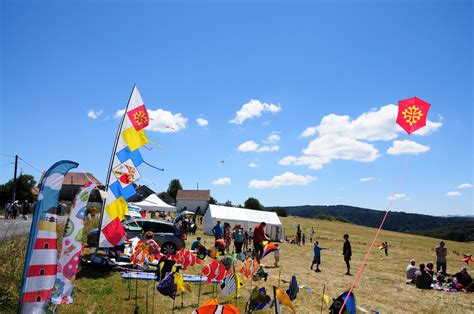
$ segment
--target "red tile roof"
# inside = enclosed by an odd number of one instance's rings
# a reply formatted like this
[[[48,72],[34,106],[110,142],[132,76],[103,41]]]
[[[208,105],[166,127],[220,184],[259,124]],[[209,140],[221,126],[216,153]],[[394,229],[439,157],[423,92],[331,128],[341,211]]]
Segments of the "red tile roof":
[[[63,180],[63,185],[70,185],[81,186],[85,184],[90,181],[91,181],[98,186],[101,186],[102,184],[95,176],[90,173],[76,172],[68,172],[65,177],[64,182]],[[39,182],[40,184],[42,180],[44,175],[44,171]]]
[[[210,190],[178,190],[177,193],[176,200],[198,200],[209,201],[210,199]]]

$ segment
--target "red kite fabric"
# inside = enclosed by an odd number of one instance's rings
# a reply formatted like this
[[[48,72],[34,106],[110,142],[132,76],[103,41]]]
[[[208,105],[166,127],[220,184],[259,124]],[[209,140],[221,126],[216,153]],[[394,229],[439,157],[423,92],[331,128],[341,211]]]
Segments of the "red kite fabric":
[[[411,98],[399,101],[398,114],[396,122],[409,134],[410,134],[421,128],[425,126],[430,104],[416,97]]]
[[[128,116],[136,131],[140,131],[141,130],[149,125],[149,118],[148,113],[144,105],[142,105],[128,112],[127,113]]]

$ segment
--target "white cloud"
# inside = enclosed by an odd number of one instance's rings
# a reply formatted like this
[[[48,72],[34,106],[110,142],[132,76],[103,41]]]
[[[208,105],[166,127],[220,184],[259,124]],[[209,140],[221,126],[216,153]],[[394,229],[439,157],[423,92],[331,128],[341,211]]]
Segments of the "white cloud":
[[[279,132],[272,132],[265,141],[263,141],[264,143],[271,144],[275,144],[279,142],[280,141],[280,137]]]
[[[253,163],[249,163],[248,166],[250,168],[258,168],[259,166],[257,164]]]
[[[456,191],[450,191],[449,193],[448,191],[446,195],[450,197],[460,197],[462,194],[460,192]]]
[[[188,119],[186,118],[180,113],[173,114],[173,112],[162,109],[157,109],[155,110],[151,109],[147,109],[149,116],[150,120],[149,125],[145,130],[150,131],[164,133],[174,133],[186,128],[186,126]],[[117,119],[122,117],[126,110],[122,109],[117,111],[113,117]]]
[[[114,114],[113,118],[117,119],[122,118],[122,117],[124,114],[125,113],[125,109],[121,109],[119,110]]]
[[[250,152],[257,151],[259,146],[258,144],[253,141],[247,141],[239,145],[238,150],[242,152]]]
[[[398,107],[392,104],[389,105],[383,106],[379,109],[374,108],[353,120],[347,115],[330,114],[322,118],[320,125],[307,128],[300,136],[305,137],[312,136],[318,131],[320,136],[327,135],[336,135],[340,137],[346,137],[360,140],[375,141],[387,141],[392,140],[398,137],[398,134],[405,131],[395,123],[398,111]],[[436,131],[442,126],[442,122],[434,122],[427,120],[427,125],[412,134],[421,136],[428,135]]]
[[[300,135],[300,137],[309,137],[315,135],[317,131],[317,127],[309,127],[305,129]]]
[[[164,133],[172,133],[177,132],[185,128],[186,128],[187,118],[183,117],[181,113],[174,114],[170,111],[167,111],[162,109],[158,109],[154,110],[148,109],[148,113],[150,118],[150,123],[146,130]]]
[[[274,176],[270,181],[262,180],[251,180],[249,183],[249,188],[255,189],[259,189],[276,188],[283,186],[302,185],[307,185],[313,181],[317,179],[315,177],[307,175],[305,176],[301,175],[297,175],[291,172],[286,172],[279,176]]]
[[[470,189],[474,186],[472,184],[468,183],[464,183],[460,185],[456,188],[461,189]]]
[[[207,120],[203,118],[197,118],[196,121],[200,126],[207,126],[208,124],[208,120]]]
[[[223,177],[225,178],[220,178],[216,180],[213,181],[212,184],[217,185],[230,185],[231,183],[231,179],[227,177]]]
[[[229,121],[230,123],[237,124],[242,124],[245,120],[260,117],[263,113],[267,112],[275,114],[281,111],[281,106],[279,105],[264,103],[255,99],[251,99],[248,103],[244,104],[241,108],[236,114],[235,118]]]
[[[368,182],[374,180],[374,178],[372,177],[362,177],[364,178],[360,178],[360,182]]]
[[[330,159],[325,158],[321,157],[311,156],[304,156],[298,157],[292,156],[288,156],[283,158],[279,161],[280,166],[281,165],[286,165],[303,166],[307,166],[311,169],[317,170],[322,168],[324,164],[330,163]]]
[[[398,193],[391,196],[387,196],[389,197],[387,198],[389,201],[396,200],[411,200],[411,198],[405,194],[398,194]]]
[[[395,140],[392,145],[387,151],[387,153],[392,155],[411,154],[417,154],[426,152],[430,150],[429,146],[422,145],[413,141],[407,140],[399,141],[401,140]]]
[[[103,112],[103,110],[96,111],[94,110],[88,110],[87,116],[92,119],[97,119]]]
[[[378,150],[373,145],[350,138],[331,136],[321,136],[311,141],[307,148],[303,151],[305,155],[318,157],[330,160],[336,159],[353,160],[363,162],[371,162],[380,157]]]
[[[261,146],[255,142],[251,140],[243,143],[239,145],[238,150],[242,152],[272,152],[280,150],[278,145],[266,146]]]

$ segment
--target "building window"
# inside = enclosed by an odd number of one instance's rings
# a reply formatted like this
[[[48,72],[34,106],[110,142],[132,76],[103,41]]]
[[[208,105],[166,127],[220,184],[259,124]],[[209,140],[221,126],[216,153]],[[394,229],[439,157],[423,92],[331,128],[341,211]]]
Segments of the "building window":
[[[39,275],[41,276],[45,275],[45,269],[40,269]]]
[[[46,249],[50,248],[49,247],[49,243],[44,243],[44,244],[43,248]]]
[[[39,295],[36,299],[36,302],[41,302],[41,298]]]

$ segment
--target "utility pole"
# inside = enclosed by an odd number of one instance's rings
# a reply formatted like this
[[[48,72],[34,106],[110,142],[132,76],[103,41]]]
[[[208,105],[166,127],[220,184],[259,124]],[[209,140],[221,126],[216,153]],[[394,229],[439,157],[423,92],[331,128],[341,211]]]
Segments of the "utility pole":
[[[197,190],[199,190],[199,183],[197,183]]]
[[[18,159],[18,155],[15,155],[15,163],[14,170],[13,187],[13,194],[12,201],[13,203],[16,199],[16,187],[17,171]]]

